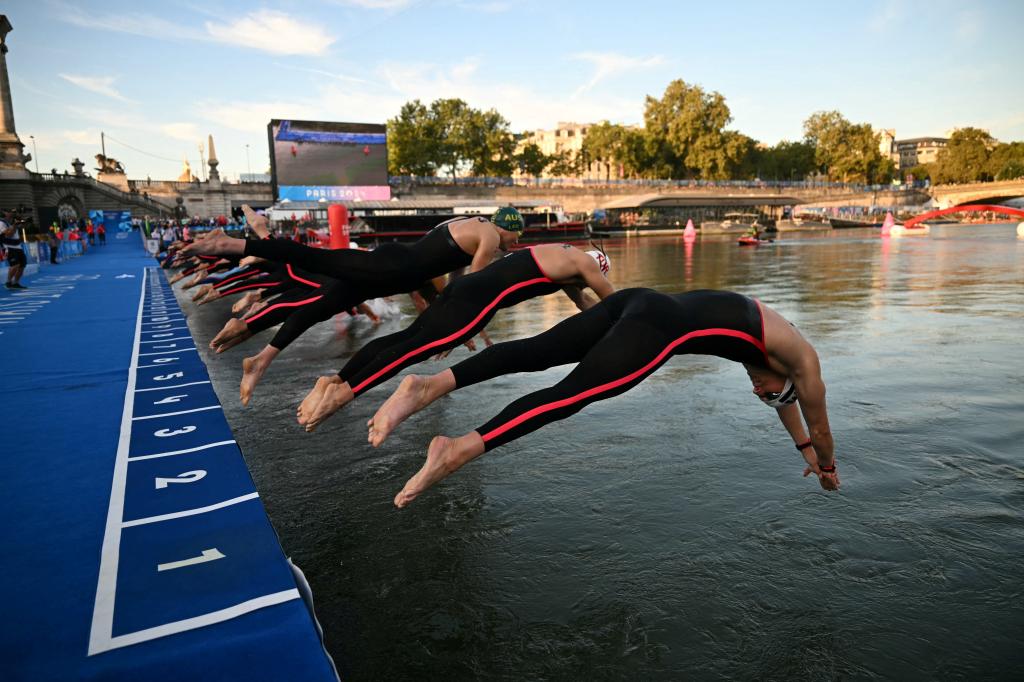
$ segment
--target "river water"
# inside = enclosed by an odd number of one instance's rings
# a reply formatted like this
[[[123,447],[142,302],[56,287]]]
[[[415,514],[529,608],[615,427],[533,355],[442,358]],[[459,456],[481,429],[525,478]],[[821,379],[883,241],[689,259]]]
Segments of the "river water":
[[[712,357],[676,357],[634,390],[484,455],[399,512],[390,500],[419,466],[433,434],[459,435],[482,424],[510,400],[557,381],[568,369],[509,376],[457,392],[411,418],[377,451],[365,444],[365,421],[399,382],[392,380],[353,403],[311,435],[294,424],[294,408],[319,374],[330,372],[375,334],[397,330],[412,318],[391,319],[375,330],[367,323],[324,323],[287,350],[272,366],[247,409],[236,400],[241,358],[263,347],[269,332],[222,356],[204,358],[282,544],[311,582],[327,645],[347,680],[1024,679],[1024,444],[1024,242],[1006,225],[934,227],[929,236],[886,239],[858,230],[781,238],[775,245],[739,248],[729,240],[684,245],[678,237],[608,241],[616,287],[645,286],[669,292],[695,288],[730,289],[759,297],[799,326],[821,355],[842,486],[840,493],[827,493],[801,475],[803,462],[772,412],[758,404],[741,367]],[[488,329],[497,341],[538,333],[573,311],[565,297],[547,297],[501,313]],[[190,323],[202,343],[224,323],[230,302],[201,307]],[[448,361],[424,363],[417,372],[435,371],[469,352],[459,348]]]

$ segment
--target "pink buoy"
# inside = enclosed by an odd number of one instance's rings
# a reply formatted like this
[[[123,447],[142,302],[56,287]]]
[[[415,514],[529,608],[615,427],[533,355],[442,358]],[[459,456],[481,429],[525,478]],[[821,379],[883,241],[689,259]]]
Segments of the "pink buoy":
[[[687,223],[684,230],[683,235],[684,242],[692,242],[696,240],[696,230],[694,225],[692,219],[688,219]]]
[[[881,230],[881,236],[885,237],[890,236],[892,228],[895,223],[895,221],[891,212],[891,211],[886,214]]]

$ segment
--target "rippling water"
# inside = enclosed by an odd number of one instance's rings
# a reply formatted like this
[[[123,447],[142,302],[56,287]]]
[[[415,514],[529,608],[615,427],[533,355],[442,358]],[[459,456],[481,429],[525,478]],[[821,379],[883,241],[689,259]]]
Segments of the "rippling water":
[[[860,230],[784,238],[772,246],[742,249],[727,241],[684,245],[678,238],[608,242],[614,284],[662,289],[726,288],[757,296],[796,323],[821,354],[843,490],[831,495],[801,476],[802,461],[771,411],[757,404],[741,367],[715,358],[677,357],[636,389],[485,455],[400,512],[391,507],[392,497],[419,467],[431,436],[471,431],[514,398],[558,380],[568,369],[505,377],[455,393],[410,419],[379,451],[365,444],[365,421],[398,383],[396,378],[351,405],[313,434],[304,434],[294,422],[294,408],[319,374],[332,371],[365,340],[408,323],[394,319],[377,330],[358,322],[342,336],[337,323],[322,324],[281,356],[265,377],[249,409],[238,406],[239,359],[264,345],[269,333],[207,363],[284,547],[311,581],[326,640],[346,680],[1023,679],[1024,626],[1024,379],[1024,246],[1011,225],[934,227],[930,236],[883,240]],[[489,329],[497,341],[537,333],[573,311],[567,300],[551,297],[501,313]],[[224,322],[229,304],[218,302],[191,318],[198,339],[206,340]],[[417,371],[435,371],[445,365],[426,362]]]

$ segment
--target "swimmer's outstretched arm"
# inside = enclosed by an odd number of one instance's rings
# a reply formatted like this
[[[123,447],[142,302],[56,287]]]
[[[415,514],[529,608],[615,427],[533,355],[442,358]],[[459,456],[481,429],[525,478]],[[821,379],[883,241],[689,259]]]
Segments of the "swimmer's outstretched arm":
[[[805,477],[813,473],[818,477],[820,485],[827,490],[835,490],[839,488],[840,484],[837,472],[826,473],[821,471],[819,463],[819,457],[813,445],[813,441],[808,436],[801,415],[801,409],[795,404],[790,404],[776,410],[780,420],[791,436],[796,447],[810,442],[811,446],[799,448],[807,465],[803,473]]]
[[[584,311],[597,304],[597,300],[590,296],[579,287],[574,285],[568,285],[561,288],[567,296],[576,306],[580,311]]]

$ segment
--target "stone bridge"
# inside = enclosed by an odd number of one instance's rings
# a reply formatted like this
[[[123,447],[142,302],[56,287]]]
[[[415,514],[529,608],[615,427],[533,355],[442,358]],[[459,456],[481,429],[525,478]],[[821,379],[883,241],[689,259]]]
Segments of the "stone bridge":
[[[954,206],[972,204],[993,204],[1010,199],[1024,197],[1024,177],[1017,180],[964,184],[935,185],[930,189],[930,193],[940,208],[948,208]]]
[[[88,210],[131,210],[133,215],[170,216],[174,214],[174,203],[149,197],[139,192],[126,192],[111,185],[83,175],[44,174],[7,170],[0,173],[0,206],[7,208],[25,206],[33,212],[35,224],[41,227],[57,218],[59,209],[83,217]]]
[[[465,199],[493,201],[498,204],[514,204],[518,200],[545,201],[561,207],[568,213],[586,212],[613,204],[621,206],[633,199],[638,203],[650,199],[653,192],[662,197],[706,197],[717,200],[763,198],[768,201],[791,197],[796,204],[819,206],[886,206],[919,205],[930,199],[922,190],[881,189],[872,191],[835,186],[736,187],[724,183],[720,186],[688,187],[659,187],[654,185],[582,186],[470,186],[453,184],[424,186],[419,185],[392,187],[392,196],[404,199]]]

